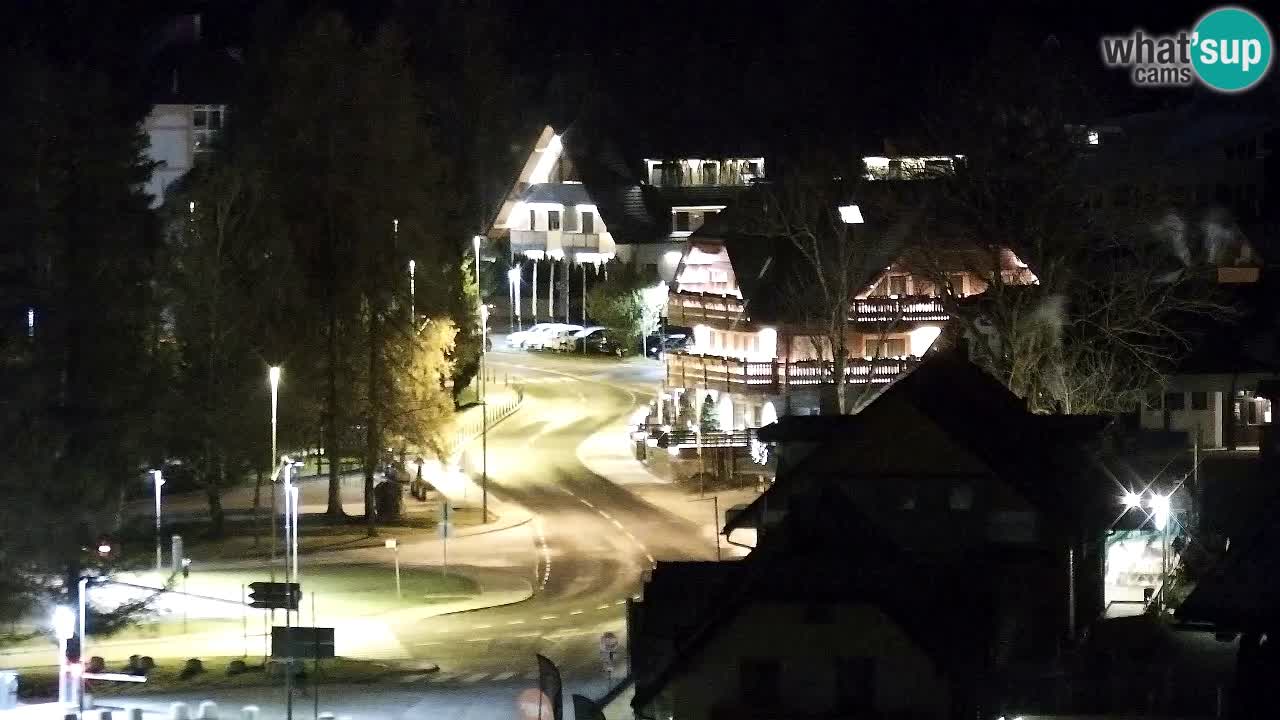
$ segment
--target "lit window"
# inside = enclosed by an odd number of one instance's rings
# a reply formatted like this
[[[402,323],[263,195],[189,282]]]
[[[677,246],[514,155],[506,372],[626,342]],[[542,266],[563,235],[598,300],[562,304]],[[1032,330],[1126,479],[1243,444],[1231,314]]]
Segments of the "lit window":
[[[1100,145],[1100,133],[1096,130],[1090,130],[1087,134],[1087,141],[1089,145]]]

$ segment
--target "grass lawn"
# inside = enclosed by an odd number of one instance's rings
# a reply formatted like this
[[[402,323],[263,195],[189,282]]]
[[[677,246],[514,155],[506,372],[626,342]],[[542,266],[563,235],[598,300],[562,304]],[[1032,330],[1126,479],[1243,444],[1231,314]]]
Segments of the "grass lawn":
[[[277,667],[268,672],[261,664],[261,657],[244,658],[251,670],[235,675],[227,675],[228,664],[239,657],[203,657],[205,671],[187,679],[180,678],[186,659],[159,659],[145,683],[95,682],[89,692],[99,699],[116,695],[144,695],[199,690],[226,689],[283,685],[282,675]],[[315,670],[313,660],[305,663],[305,685],[343,683],[369,683],[415,671],[399,670],[385,663],[339,657],[320,661],[319,675]],[[20,676],[19,693],[21,697],[50,697],[56,695],[56,667],[23,669]]]

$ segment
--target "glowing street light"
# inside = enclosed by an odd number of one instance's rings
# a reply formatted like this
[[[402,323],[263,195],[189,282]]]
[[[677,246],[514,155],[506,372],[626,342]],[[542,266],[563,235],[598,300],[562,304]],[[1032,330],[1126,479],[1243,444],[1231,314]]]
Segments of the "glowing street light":
[[[397,598],[402,598],[400,568],[398,548],[398,543],[397,539],[392,538],[385,540],[384,547],[393,550],[394,558],[395,578]]]
[[[1153,493],[1148,502],[1148,506],[1151,510],[1154,518],[1155,526],[1158,531],[1163,531],[1167,528],[1170,515],[1170,496]]]
[[[52,615],[52,626],[59,645],[59,703],[69,703],[72,698],[71,684],[69,674],[67,652],[67,643],[75,635],[76,623],[75,613],[70,607],[58,605],[54,607]]]
[[[508,271],[508,277],[509,283],[513,317],[513,331],[521,326],[520,319],[520,296],[519,292],[521,277],[521,270],[519,266],[513,266]]]
[[[161,488],[165,482],[163,478],[161,469],[151,470],[154,486],[155,512],[155,548],[156,568],[157,572],[162,572],[161,507]]]
[[[1121,502],[1127,511],[1139,508],[1141,505],[1141,496],[1131,490],[1125,492],[1121,499]]]
[[[279,458],[277,450],[277,430],[278,390],[281,374],[281,366],[270,366],[268,376],[271,393],[271,458],[269,467],[275,468]],[[276,555],[275,534],[273,529],[271,542],[270,567],[271,582],[274,582],[274,566]],[[276,505],[275,478],[273,473],[272,482],[272,496],[271,500],[272,526],[276,515]]]
[[[408,263],[408,268],[410,284],[410,315],[412,327],[416,327],[416,302],[415,279],[416,262],[411,258]]]

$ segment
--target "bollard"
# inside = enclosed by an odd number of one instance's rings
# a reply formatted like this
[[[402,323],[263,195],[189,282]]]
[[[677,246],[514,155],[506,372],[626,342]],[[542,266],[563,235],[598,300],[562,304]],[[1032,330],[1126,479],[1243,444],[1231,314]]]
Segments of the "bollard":
[[[201,702],[198,707],[197,716],[198,720],[218,720],[218,710],[216,702],[209,700]]]
[[[259,712],[259,707],[255,705],[247,705],[241,708],[241,720],[258,720]]]
[[[128,720],[143,720],[143,710],[140,708],[130,708],[127,713]]]
[[[189,706],[183,702],[175,702],[170,705],[170,720],[190,720]]]

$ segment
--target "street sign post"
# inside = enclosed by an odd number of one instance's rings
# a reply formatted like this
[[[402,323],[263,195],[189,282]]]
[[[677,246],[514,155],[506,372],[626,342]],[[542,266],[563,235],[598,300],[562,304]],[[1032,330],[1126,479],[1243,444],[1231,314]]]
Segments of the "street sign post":
[[[272,657],[297,659],[302,658],[326,659],[335,657],[334,629],[330,627],[289,627],[273,626],[272,631]]]
[[[262,609],[275,609],[298,610],[301,593],[299,583],[254,582],[249,584],[250,592],[250,607]]]
[[[442,515],[439,530],[442,543],[442,575],[448,576],[447,550],[448,539],[452,532],[449,499],[445,497],[442,503]]]

